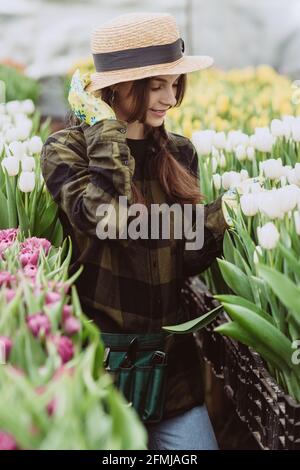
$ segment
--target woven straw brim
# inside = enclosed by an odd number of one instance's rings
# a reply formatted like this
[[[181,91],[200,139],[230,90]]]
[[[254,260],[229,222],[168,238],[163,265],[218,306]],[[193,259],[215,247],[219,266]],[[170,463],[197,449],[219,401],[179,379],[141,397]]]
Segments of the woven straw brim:
[[[85,89],[90,92],[118,83],[160,75],[177,74],[182,74],[205,69],[211,66],[214,61],[212,57],[208,56],[184,56],[177,61],[171,63],[154,65],[128,69],[125,70],[96,73],[91,74],[91,81]]]

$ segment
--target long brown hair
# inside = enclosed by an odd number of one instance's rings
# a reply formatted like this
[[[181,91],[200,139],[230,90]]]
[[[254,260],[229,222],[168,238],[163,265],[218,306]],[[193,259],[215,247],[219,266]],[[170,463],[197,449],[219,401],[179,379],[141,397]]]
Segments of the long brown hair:
[[[145,123],[146,116],[148,108],[150,82],[151,78],[143,78],[145,79],[134,80],[130,92],[133,97],[131,115],[125,120],[129,123],[133,122],[137,120],[144,123],[145,131],[145,138],[151,136],[156,150],[153,162],[157,176],[165,193],[170,203],[189,204],[201,203],[205,197],[200,193],[199,183],[197,177],[177,161],[168,148],[169,142],[173,140],[173,136],[166,131],[164,122],[161,126],[153,127]],[[187,84],[187,79],[186,74],[181,74],[178,81],[175,107],[179,107],[184,97]],[[92,93],[96,96],[100,98],[112,107],[112,101],[113,91],[111,87],[106,87]],[[144,198],[138,187],[132,182],[131,186],[133,194],[133,199],[134,203],[146,203]],[[69,115],[69,125],[75,125],[80,124],[79,120],[73,113]]]

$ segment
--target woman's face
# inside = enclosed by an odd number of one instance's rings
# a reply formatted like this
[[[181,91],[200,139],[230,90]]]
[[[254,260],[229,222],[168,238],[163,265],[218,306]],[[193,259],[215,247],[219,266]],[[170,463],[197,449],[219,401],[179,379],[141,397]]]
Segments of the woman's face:
[[[149,105],[147,111],[145,123],[155,127],[162,125],[166,115],[167,110],[175,106],[177,101],[176,98],[178,80],[181,75],[162,75],[151,78],[149,86]],[[117,100],[114,109],[118,118],[126,121],[126,117],[129,116],[133,99],[131,93],[130,94],[133,81],[130,81],[118,84],[116,88],[117,92]],[[156,111],[161,111],[161,113],[155,112]]]

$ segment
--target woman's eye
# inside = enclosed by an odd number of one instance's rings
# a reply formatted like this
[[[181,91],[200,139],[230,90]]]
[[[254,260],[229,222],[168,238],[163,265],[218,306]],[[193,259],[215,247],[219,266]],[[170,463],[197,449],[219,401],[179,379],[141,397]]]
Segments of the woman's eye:
[[[153,88],[150,90],[155,91],[161,89],[161,87],[156,87],[158,88]],[[173,87],[177,87],[179,85],[177,84],[173,84]]]

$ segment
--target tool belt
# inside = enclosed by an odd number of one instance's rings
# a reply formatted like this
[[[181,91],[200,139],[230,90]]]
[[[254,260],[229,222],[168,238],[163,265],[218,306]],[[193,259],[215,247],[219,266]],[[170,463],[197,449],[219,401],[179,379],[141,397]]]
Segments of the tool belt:
[[[161,333],[147,334],[126,334],[104,333],[100,333],[105,346],[104,363],[104,367],[107,372],[112,375],[115,386],[121,391],[126,399],[136,411],[143,422],[148,423],[155,423],[161,420],[164,408],[166,387],[168,356],[168,349],[172,342],[172,334]]]

